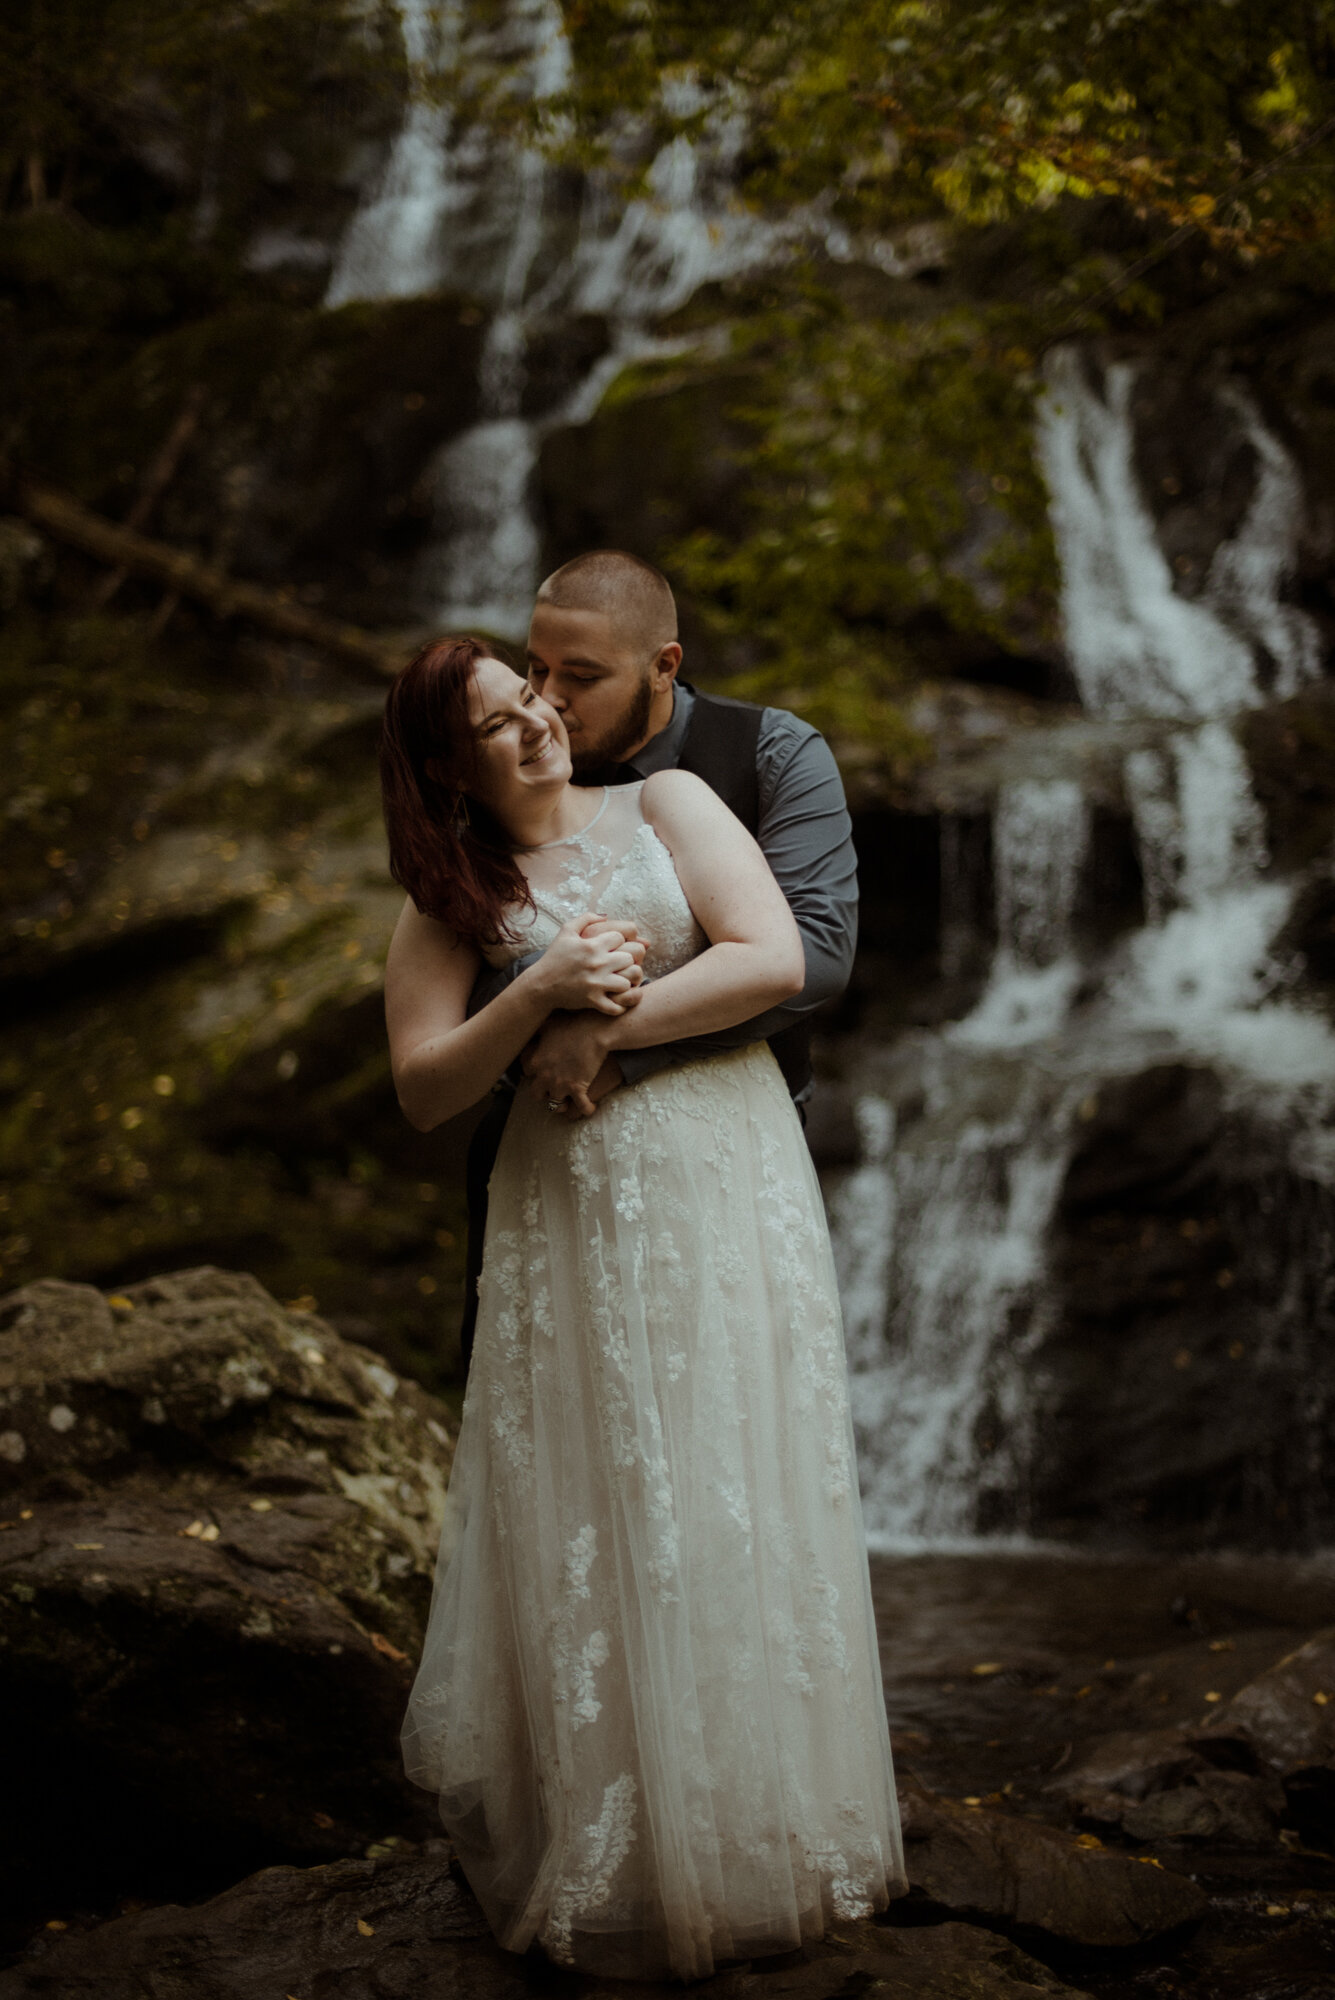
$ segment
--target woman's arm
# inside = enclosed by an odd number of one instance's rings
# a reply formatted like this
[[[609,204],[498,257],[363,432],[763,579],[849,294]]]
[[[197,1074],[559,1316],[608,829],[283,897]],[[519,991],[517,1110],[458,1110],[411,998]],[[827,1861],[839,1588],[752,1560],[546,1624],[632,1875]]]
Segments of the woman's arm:
[[[801,991],[806,975],[801,938],[787,903],[756,842],[711,789],[693,774],[671,769],[648,779],[642,797],[643,813],[671,853],[685,895],[711,947],[682,968],[648,984],[634,1010],[607,1024],[606,1050],[638,1048],[721,1029],[752,1018]]]
[[[590,1008],[617,1017],[639,996],[631,990],[643,948],[628,946],[621,931],[585,914],[564,925],[548,951],[469,1020],[467,1002],[481,962],[478,952],[408,902],[397,924],[386,965],[385,1002],[394,1080],[401,1108],[418,1131],[429,1131],[479,1101],[521,1052],[555,1008]],[[586,937],[581,932],[596,923],[603,925]]]

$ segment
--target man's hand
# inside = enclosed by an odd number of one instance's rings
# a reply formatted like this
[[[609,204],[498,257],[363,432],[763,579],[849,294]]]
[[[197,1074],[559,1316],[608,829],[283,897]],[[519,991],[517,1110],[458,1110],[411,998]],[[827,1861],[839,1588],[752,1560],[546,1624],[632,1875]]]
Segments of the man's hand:
[[[623,1081],[619,1065],[607,1052],[613,1023],[595,1012],[587,1010],[577,1013],[554,1013],[523,1057],[523,1067],[530,1079],[533,1096],[546,1104],[569,1101],[569,1115],[581,1117],[591,1116],[601,1098]]]

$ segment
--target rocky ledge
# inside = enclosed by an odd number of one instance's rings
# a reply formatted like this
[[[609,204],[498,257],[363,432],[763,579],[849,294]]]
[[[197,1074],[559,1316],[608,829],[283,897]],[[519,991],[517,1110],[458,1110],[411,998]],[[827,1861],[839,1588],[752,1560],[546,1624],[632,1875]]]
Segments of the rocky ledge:
[[[258,1861],[344,1855],[389,1829],[422,1825],[421,1799],[402,1780],[396,1740],[423,1626],[454,1438],[447,1409],[309,1313],[284,1309],[249,1276],[205,1268],[154,1279],[107,1297],[89,1287],[46,1280],[0,1300],[0,1695],[6,1713],[28,1717],[22,1747],[10,1743],[4,1864],[11,1884],[67,1874],[70,1801],[92,1805],[78,1833],[82,1874],[119,1876],[128,1856],[152,1880],[199,1868],[223,1879]]]

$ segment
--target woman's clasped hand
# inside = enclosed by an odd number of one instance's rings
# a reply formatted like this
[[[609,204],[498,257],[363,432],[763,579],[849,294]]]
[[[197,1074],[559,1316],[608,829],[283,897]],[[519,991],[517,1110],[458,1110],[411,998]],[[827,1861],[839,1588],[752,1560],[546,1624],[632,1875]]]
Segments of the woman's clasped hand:
[[[573,1012],[591,1008],[610,1016],[620,1016],[640,999],[643,978],[642,965],[646,947],[632,922],[612,920],[595,913],[585,913],[565,922],[533,968],[551,1007]]]

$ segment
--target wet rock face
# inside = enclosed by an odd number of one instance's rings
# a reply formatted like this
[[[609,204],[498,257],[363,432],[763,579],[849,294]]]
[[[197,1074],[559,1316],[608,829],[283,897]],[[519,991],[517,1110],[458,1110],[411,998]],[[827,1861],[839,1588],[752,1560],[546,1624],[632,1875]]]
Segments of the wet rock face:
[[[1034,1459],[1033,1523],[1040,1533],[1078,1533],[1095,1524],[1165,1540],[1314,1546],[1330,1533],[1330,1416],[1335,1407],[1335,1308],[1323,1277],[1335,1237],[1335,1197],[1291,1155],[1287,1132],[1227,1106],[1221,1078],[1204,1065],[1163,1064],[1102,1086],[1087,1104],[1083,1131],[1067,1171],[1053,1231],[1050,1267],[1061,1303],[1059,1320],[1042,1349],[1041,1447]]]
[[[108,1300],[89,1287],[45,1281],[0,1301],[0,1679],[6,1711],[30,1718],[10,1765],[6,1870],[30,1884],[66,1872],[70,1796],[99,1801],[79,1840],[86,1877],[245,1865],[246,1858],[340,1853],[424,1817],[401,1775],[396,1736],[423,1626],[454,1435],[447,1411],[312,1315],[285,1311],[249,1276],[205,1269],[155,1279]]]

